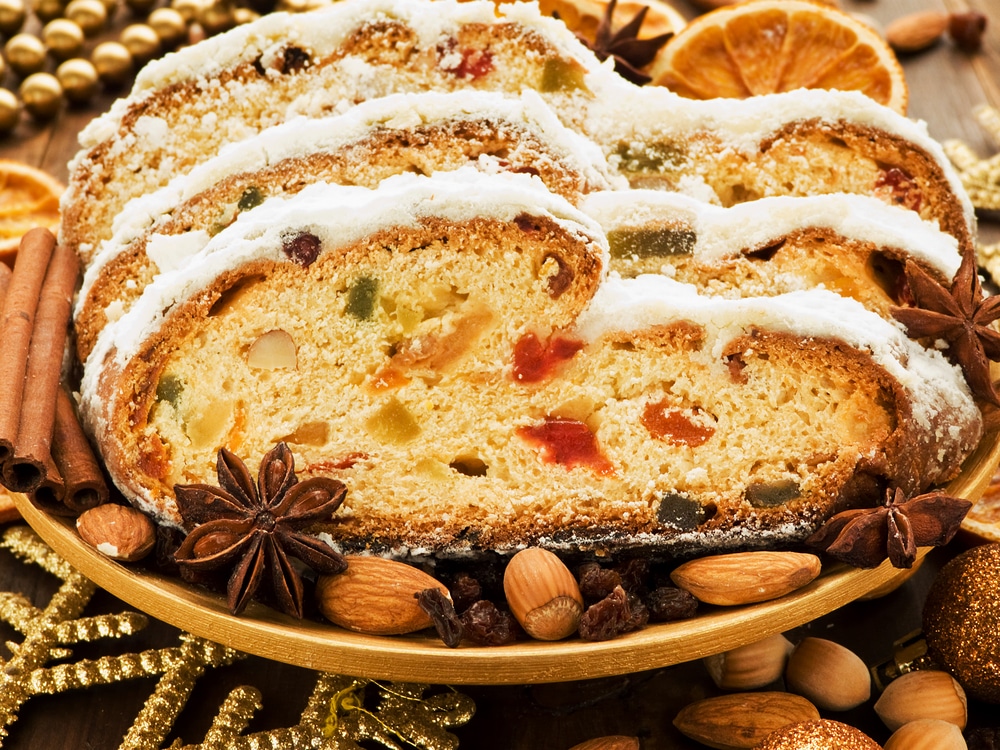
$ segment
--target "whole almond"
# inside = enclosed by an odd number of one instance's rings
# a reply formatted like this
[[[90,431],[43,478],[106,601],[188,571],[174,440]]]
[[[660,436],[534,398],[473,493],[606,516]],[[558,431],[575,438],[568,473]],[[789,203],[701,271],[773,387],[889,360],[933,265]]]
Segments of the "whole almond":
[[[846,711],[865,703],[871,696],[871,676],[863,660],[848,648],[830,640],[808,636],[798,644],[789,658],[785,676],[788,689],[811,700],[820,710],[835,711]]]
[[[408,564],[383,558],[360,556],[347,556],[348,567],[343,573],[318,577],[316,587],[317,602],[321,613],[333,623],[352,631],[376,635],[389,635],[410,633],[432,626],[432,618],[417,604],[416,593],[431,588],[437,588],[450,597],[446,587],[428,574]]]
[[[594,738],[573,746],[570,750],[639,750],[640,745],[637,737],[617,735]]]
[[[780,679],[784,672],[788,657],[794,646],[784,635],[779,633],[767,638],[703,659],[703,663],[716,685],[721,689],[738,690],[749,690],[763,687]]]
[[[110,503],[106,503],[86,510],[76,520],[77,531],[84,541],[109,558],[126,562],[136,561],[146,556],[155,547],[156,535],[155,526],[147,516],[133,507]]]
[[[937,42],[944,34],[948,27],[949,21],[949,15],[944,12],[933,10],[924,10],[898,17],[886,26],[886,40],[895,51],[905,53],[914,53],[928,48]]]
[[[905,674],[889,683],[874,707],[877,714],[891,731],[895,731],[905,724],[918,719],[938,719],[952,723],[964,730],[967,720],[967,701],[965,693],[960,684],[948,673],[940,670],[917,670]]]
[[[960,729],[955,724],[937,719],[917,719],[903,725],[893,733],[884,745],[884,750],[967,750],[968,746]]]
[[[583,598],[576,580],[564,563],[553,552],[540,548],[523,549],[513,556],[506,566],[503,583],[505,595],[512,614],[529,636],[540,640],[559,640],[576,632],[583,610]]]
[[[718,750],[739,750],[756,747],[767,735],[789,725],[821,718],[818,709],[806,699],[790,693],[774,691],[770,692],[753,692],[730,694],[697,701],[684,707],[674,720],[674,726],[689,738]]]
[[[671,573],[671,578],[675,584],[705,603],[720,605],[737,605],[764,601],[780,597],[812,582],[821,572],[821,562],[816,555],[792,552],[756,551],[725,554],[696,559],[682,564]]]

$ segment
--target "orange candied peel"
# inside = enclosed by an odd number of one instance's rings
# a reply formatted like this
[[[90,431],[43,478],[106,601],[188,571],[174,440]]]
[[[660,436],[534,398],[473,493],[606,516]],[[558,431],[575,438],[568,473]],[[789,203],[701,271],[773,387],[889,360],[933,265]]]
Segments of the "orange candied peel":
[[[905,115],[908,99],[908,89],[900,63],[886,41],[868,24],[834,7],[810,0],[750,0],[708,12],[681,29],[663,48],[650,70],[655,85],[662,85],[689,99],[737,98],[809,88],[858,91]]]

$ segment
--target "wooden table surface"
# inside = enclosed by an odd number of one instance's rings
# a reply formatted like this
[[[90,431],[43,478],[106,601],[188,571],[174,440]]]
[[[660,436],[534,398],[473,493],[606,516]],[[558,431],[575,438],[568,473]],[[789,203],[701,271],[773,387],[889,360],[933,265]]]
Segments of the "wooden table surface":
[[[702,747],[682,737],[670,724],[680,707],[715,691],[701,663],[691,663],[622,677],[551,685],[460,688],[478,704],[474,719],[456,732],[462,749],[547,748],[562,750],[589,738],[610,734],[637,735],[644,750]],[[865,14],[884,25],[905,12],[935,8],[957,11],[976,9],[991,17],[981,53],[965,55],[947,43],[902,60],[910,88],[910,116],[927,121],[931,135],[941,141],[959,137],[985,158],[998,150],[970,113],[983,102],[1000,108],[1000,1],[991,0],[843,0],[842,7]],[[151,682],[141,680],[57,695],[32,698],[21,710],[7,737],[0,736],[0,745],[11,750],[117,748],[149,694]],[[853,603],[788,635],[793,641],[810,634],[837,640],[855,650],[869,665],[890,658],[895,641],[919,628],[923,598],[942,562],[963,548],[959,541],[932,554],[918,573],[899,589],[882,599]],[[199,742],[213,713],[232,686],[251,683],[263,691],[263,706],[250,729],[267,729],[294,724],[314,683],[316,673],[252,657],[201,680],[177,724],[177,734],[189,742]],[[0,138],[0,157],[27,162],[65,181],[68,161],[76,149],[76,133],[94,114],[107,108],[115,96],[103,93],[90,106],[65,109],[54,121],[42,125],[24,117],[14,134]],[[0,549],[0,591],[20,591],[33,601],[47,602],[55,585],[47,574],[22,566],[7,552]],[[128,651],[176,644],[177,630],[155,622],[120,647]],[[851,712],[827,717],[847,721],[883,742],[888,735],[869,703]],[[125,605],[104,592],[97,593],[87,612],[119,612]],[[994,726],[995,708],[972,703],[971,726]],[[981,216],[980,235],[983,242],[1000,242],[1000,224]],[[17,632],[0,622],[0,642],[17,639]],[[695,8],[674,0],[685,15],[692,16]],[[130,20],[126,11],[117,16],[120,25]]]

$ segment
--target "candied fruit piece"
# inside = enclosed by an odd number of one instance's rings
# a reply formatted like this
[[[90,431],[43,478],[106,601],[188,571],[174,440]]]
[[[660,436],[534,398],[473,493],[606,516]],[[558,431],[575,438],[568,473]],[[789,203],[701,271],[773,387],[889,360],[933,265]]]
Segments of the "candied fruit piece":
[[[159,380],[156,391],[156,401],[164,401],[170,404],[176,409],[178,407],[184,388],[183,382],[178,376],[170,374],[164,374]]]
[[[662,174],[675,170],[683,165],[686,159],[687,153],[684,147],[670,143],[643,143],[621,142],[614,152],[614,157],[619,161],[619,169],[625,173],[652,174]]]
[[[234,403],[228,398],[216,396],[210,396],[202,401],[185,416],[184,430],[194,446],[198,448],[215,447],[221,444],[233,419]]]
[[[698,447],[710,439],[715,432],[713,421],[698,408],[682,410],[671,406],[665,399],[654,403],[650,402],[646,405],[640,420],[653,438],[673,444],[680,444],[692,447]]]
[[[890,167],[880,171],[875,181],[873,192],[875,196],[888,203],[902,206],[908,209],[919,212],[923,203],[923,192],[913,177],[903,170],[897,167]]]
[[[697,239],[696,233],[691,229],[672,227],[660,228],[621,228],[610,230],[607,234],[611,256],[615,258],[625,258],[636,257],[640,258],[665,257],[676,255],[685,255],[693,253]]]
[[[327,442],[329,435],[329,426],[327,422],[321,421],[314,421],[301,424],[294,432],[281,438],[280,442],[286,442],[292,444],[322,446]]]
[[[249,186],[244,191],[238,201],[237,206],[240,211],[247,211],[260,205],[264,201],[265,196],[262,190],[257,186]]]
[[[348,297],[345,310],[351,316],[361,321],[366,321],[371,319],[374,313],[378,288],[378,280],[370,277],[364,276],[355,280],[348,289]]]
[[[539,90],[543,93],[581,91],[590,93],[585,81],[586,69],[575,60],[566,60],[559,58],[549,58],[544,64]]]
[[[799,484],[790,478],[771,482],[754,482],[748,485],[744,492],[744,498],[753,506],[757,508],[764,508],[777,507],[797,498],[802,494]]]
[[[681,531],[693,531],[702,523],[714,515],[714,509],[705,506],[696,500],[683,494],[674,492],[665,492],[660,495],[657,513],[657,520],[661,525],[671,527]]]
[[[516,342],[513,353],[513,376],[516,382],[527,383],[540,382],[551,375],[561,363],[570,359],[583,348],[583,341],[563,336],[556,335],[547,340],[544,346],[535,333],[527,333]]]
[[[596,437],[587,425],[577,420],[555,417],[547,417],[540,423],[521,427],[517,431],[518,435],[532,445],[538,448],[543,460],[570,468],[579,467],[586,467],[601,475],[608,476],[615,474],[614,466],[600,451]]]
[[[391,398],[368,418],[365,423],[366,430],[375,438],[383,442],[398,445],[402,445],[416,438],[420,432],[419,425],[413,416],[397,398]]]

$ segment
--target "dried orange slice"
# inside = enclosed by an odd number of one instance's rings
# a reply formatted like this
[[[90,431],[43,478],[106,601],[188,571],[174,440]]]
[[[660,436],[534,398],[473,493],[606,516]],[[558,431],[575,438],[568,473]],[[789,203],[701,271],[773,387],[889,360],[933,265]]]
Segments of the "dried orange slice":
[[[995,542],[1000,542],[1000,469],[998,469],[984,493],[967,515],[961,524],[962,531],[974,537],[976,541]]]
[[[612,28],[617,29],[629,22],[644,6],[649,8],[637,38],[644,39],[650,38],[669,32],[676,33],[688,23],[683,15],[665,0],[618,0],[612,18]],[[543,14],[558,16],[571,31],[593,41],[599,23],[604,16],[609,3],[604,0],[539,0],[539,6]]]
[[[833,7],[809,0],[753,0],[713,10],[692,21],[671,39],[658,56],[650,71],[654,84],[662,85],[689,99],[735,98],[807,88],[857,90],[905,115],[908,93],[903,71],[893,51],[875,30],[856,18]]]
[[[59,221],[59,200],[65,186],[47,173],[23,163],[11,160],[0,160],[0,261],[12,265],[21,237],[29,230],[36,227],[46,227],[55,232]]]

